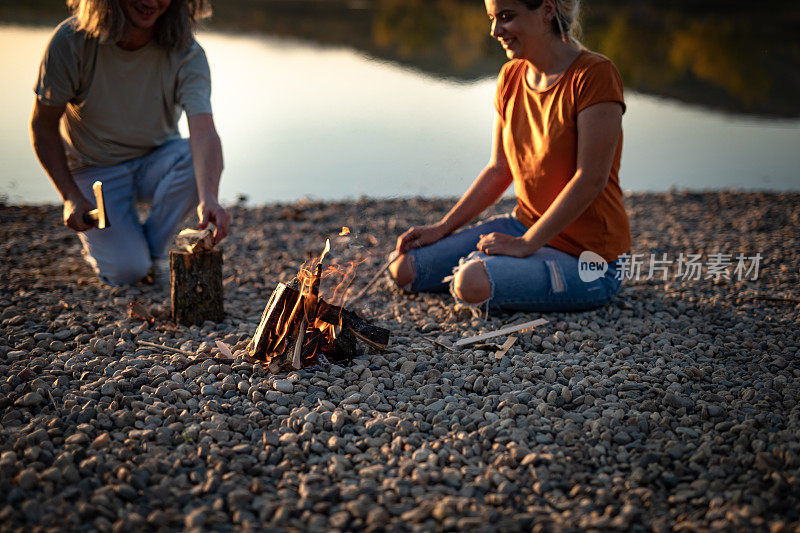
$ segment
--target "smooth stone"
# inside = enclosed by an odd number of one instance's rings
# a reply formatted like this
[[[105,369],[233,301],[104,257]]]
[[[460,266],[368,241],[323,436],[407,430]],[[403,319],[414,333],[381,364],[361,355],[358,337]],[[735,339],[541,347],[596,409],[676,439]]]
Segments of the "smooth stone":
[[[294,392],[294,387],[293,383],[289,380],[285,379],[278,379],[273,383],[274,389],[278,391],[286,394]]]
[[[19,474],[18,479],[18,483],[20,487],[24,490],[31,490],[38,485],[39,479],[37,472],[34,469],[30,468],[24,470]]]
[[[23,407],[30,407],[37,406],[43,402],[43,396],[36,391],[31,392],[27,393],[16,401],[15,405]]]

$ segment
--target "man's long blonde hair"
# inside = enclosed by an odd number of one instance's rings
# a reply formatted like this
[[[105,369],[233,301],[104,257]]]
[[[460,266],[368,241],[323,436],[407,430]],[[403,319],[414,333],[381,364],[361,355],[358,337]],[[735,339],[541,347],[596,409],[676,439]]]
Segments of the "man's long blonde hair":
[[[209,0],[172,0],[168,9],[156,22],[155,39],[158,44],[170,50],[176,50],[188,48],[192,41],[194,31],[200,21],[210,16],[212,11]],[[84,31],[91,37],[96,38],[103,42],[117,42],[122,38],[126,27],[126,18],[118,0],[67,0],[67,4],[76,19],[76,30]]]

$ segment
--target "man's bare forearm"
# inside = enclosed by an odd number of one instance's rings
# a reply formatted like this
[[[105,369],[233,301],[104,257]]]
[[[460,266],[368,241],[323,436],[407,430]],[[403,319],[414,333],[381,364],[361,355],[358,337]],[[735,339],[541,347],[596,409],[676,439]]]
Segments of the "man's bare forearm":
[[[59,129],[60,119],[64,111],[64,107],[50,106],[37,101],[35,105],[31,122],[31,133],[34,150],[45,171],[63,200],[63,219],[66,226],[76,231],[86,231],[92,227],[84,218],[85,213],[94,207],[80,191],[68,167],[62,138]]]
[[[223,165],[221,142],[215,128],[211,114],[199,114],[188,118],[190,137],[190,142],[193,158],[199,200],[198,209],[199,227],[203,228],[212,222],[216,227],[214,237],[217,242],[227,235],[230,222],[230,217],[218,201],[219,186]]]
[[[223,167],[221,144],[218,136],[214,133],[205,138],[195,139],[192,140],[192,153],[198,155],[194,157],[194,163],[195,173],[198,189],[198,195],[201,202],[217,201],[221,174]]]
[[[43,124],[34,117],[31,126],[31,133],[34,150],[42,166],[57,190],[63,201],[79,201],[84,198],[70,172],[68,167],[62,139],[57,127],[53,128],[51,125]]]
[[[199,200],[202,203],[217,203],[220,180],[223,167],[223,161],[221,141],[212,123],[204,121],[202,118],[191,125],[199,124],[199,127],[192,128],[190,132],[190,142],[192,153]]]

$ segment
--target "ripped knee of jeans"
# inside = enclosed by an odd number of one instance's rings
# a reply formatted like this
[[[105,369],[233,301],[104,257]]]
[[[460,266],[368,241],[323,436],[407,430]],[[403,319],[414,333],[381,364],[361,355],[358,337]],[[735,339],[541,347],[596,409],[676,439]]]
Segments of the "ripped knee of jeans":
[[[488,313],[489,302],[494,298],[495,288],[494,283],[484,261],[478,255],[477,251],[459,260],[459,264],[453,269],[453,274],[442,280],[448,284],[450,293],[458,304],[469,309],[477,317],[485,317]],[[490,289],[488,297],[479,302],[468,302],[463,299],[456,289],[456,278],[461,270],[475,263],[479,263],[482,267],[489,281]]]

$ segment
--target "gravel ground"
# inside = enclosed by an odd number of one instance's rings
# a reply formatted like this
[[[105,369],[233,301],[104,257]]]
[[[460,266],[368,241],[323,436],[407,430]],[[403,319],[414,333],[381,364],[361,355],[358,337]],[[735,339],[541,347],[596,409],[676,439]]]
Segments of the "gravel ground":
[[[109,289],[98,283],[80,256],[77,237],[61,226],[59,208],[0,206],[0,261],[0,530],[285,529],[336,530],[382,530],[681,529],[800,530],[799,260],[800,194],[723,193],[629,196],[635,252],[675,258],[681,253],[763,255],[759,280],[628,280],[613,304],[591,312],[546,314],[550,324],[526,334],[502,357],[495,354],[505,338],[451,353],[427,339],[452,339],[539,317],[521,313],[474,318],[444,295],[405,296],[384,280],[354,308],[393,333],[385,354],[363,354],[353,364],[273,376],[242,358],[274,283],[289,280],[309,252],[318,254],[326,236],[331,236],[337,261],[366,257],[354,286],[357,291],[379,266],[397,234],[409,225],[435,219],[452,203],[447,199],[233,207],[234,231],[225,244],[226,320],[189,328],[158,321],[152,325],[127,318],[131,299],[156,307],[167,304],[167,292],[154,286]],[[237,357],[232,365],[214,361],[216,339],[231,345]],[[138,339],[185,349],[191,357],[136,345]],[[342,225],[352,228],[351,238],[337,237]]]

